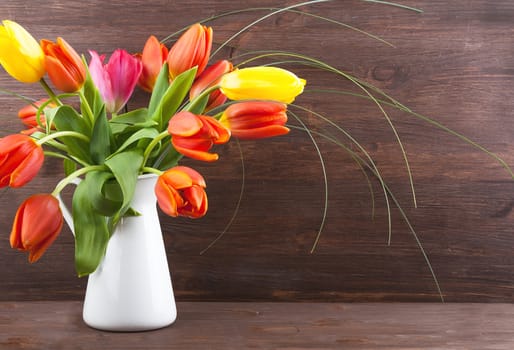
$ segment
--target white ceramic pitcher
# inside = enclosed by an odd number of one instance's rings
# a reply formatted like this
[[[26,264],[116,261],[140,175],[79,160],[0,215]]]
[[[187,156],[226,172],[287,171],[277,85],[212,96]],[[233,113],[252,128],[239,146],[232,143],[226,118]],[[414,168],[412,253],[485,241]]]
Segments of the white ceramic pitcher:
[[[97,329],[113,331],[143,331],[161,328],[172,324],[176,318],[176,308],[170,275],[156,204],[156,197],[153,190],[158,176],[152,174],[139,176],[131,206],[142,215],[121,219],[108,243],[105,256],[96,271],[89,275],[83,310],[83,318],[86,324]],[[61,200],[61,206],[65,220],[73,231],[72,217]]]

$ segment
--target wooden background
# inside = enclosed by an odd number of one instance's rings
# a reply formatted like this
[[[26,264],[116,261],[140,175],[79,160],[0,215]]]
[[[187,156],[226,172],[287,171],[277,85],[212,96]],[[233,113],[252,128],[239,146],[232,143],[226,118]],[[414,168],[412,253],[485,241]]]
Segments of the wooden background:
[[[271,140],[241,143],[245,173],[245,190],[237,217],[222,239],[204,254],[200,254],[224,229],[235,210],[242,182],[242,165],[236,142],[217,149],[222,157],[215,165],[186,161],[206,176],[211,210],[205,218],[195,221],[162,217],[162,224],[177,300],[368,301],[439,301],[438,293],[422,253],[397,209],[392,209],[392,243],[387,245],[387,210],[378,182],[373,180],[376,212],[372,220],[372,202],[365,177],[347,152],[317,136],[326,167],[329,191],[327,219],[316,251],[310,254],[323,215],[324,189],[322,169],[313,144],[304,132],[294,130],[287,136]],[[300,8],[307,13],[326,16],[380,36],[396,45],[392,48],[356,32],[299,13],[282,13],[270,18],[234,39],[216,58],[234,57],[251,50],[288,50],[316,57],[379,87],[415,111],[435,119],[480,143],[514,167],[512,144],[514,137],[514,3],[509,0],[490,1],[486,0],[404,0],[400,3],[424,9],[423,14],[355,0],[337,0]],[[383,176],[407,214],[431,262],[446,300],[462,302],[514,302],[514,238],[513,231],[514,181],[493,159],[462,141],[406,113],[387,108],[410,158],[419,208],[413,206],[406,169],[392,131],[375,105],[365,100],[349,96],[307,92],[296,102],[326,115],[354,136],[372,155]],[[149,33],[161,38],[203,18],[228,11],[254,7],[284,7],[301,1],[241,0],[110,1],[4,0],[0,6],[0,18],[15,20],[27,28],[37,39],[63,37],[82,54],[91,49],[108,54],[119,47],[132,52],[140,51]],[[75,277],[73,266],[73,238],[67,227],[39,263],[28,265],[25,255],[10,249],[8,239],[16,208],[28,194],[51,191],[62,174],[59,162],[49,161],[34,182],[19,190],[3,190],[0,202],[0,300],[32,300],[83,299],[86,280]],[[308,90],[333,89],[356,91],[346,80],[304,66],[293,65],[289,68],[308,80]],[[217,46],[239,29],[270,11],[263,10],[243,13],[212,21]],[[0,137],[21,130],[15,113],[24,103],[8,95],[0,94]],[[36,98],[44,96],[38,85],[24,85],[13,80],[2,70],[0,74],[0,87]],[[312,129],[334,135],[347,145],[349,141],[313,115],[300,115]],[[146,95],[138,90],[132,106],[145,101]]]

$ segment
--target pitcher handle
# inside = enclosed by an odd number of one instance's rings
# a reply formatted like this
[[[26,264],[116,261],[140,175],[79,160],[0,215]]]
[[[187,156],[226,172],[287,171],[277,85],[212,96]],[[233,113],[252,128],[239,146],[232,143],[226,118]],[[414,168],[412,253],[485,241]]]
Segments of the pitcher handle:
[[[61,197],[60,193],[56,196],[59,202],[63,216],[63,217],[71,231],[74,236],[75,234],[74,230],[73,217],[71,211],[69,210],[64,202]],[[74,178],[70,183],[75,185],[77,186],[82,180],[79,178]]]

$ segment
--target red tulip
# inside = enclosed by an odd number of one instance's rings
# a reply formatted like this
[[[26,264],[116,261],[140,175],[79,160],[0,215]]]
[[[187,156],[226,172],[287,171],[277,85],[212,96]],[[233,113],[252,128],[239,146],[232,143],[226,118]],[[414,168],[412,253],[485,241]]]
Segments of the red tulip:
[[[250,101],[248,102],[242,102],[230,105],[224,112],[220,120],[220,123],[230,129],[231,133],[236,137],[242,139],[257,139],[271,137],[286,134],[290,131],[284,126],[287,121],[286,105],[282,103],[269,101]]]
[[[0,188],[8,186],[13,187],[21,187],[30,181],[36,176],[44,161],[44,155],[42,147],[31,137],[23,134],[12,134],[0,139]]]
[[[207,196],[205,190],[206,185],[202,176],[197,172],[189,167],[181,166],[177,166],[166,171],[161,175],[157,181],[155,188],[158,203],[163,212],[172,217],[183,216],[194,218],[200,218],[206,214],[208,206]]]
[[[196,66],[198,67],[196,74],[197,78],[201,74],[207,65],[212,47],[212,28],[201,25],[197,23],[190,27],[178,40],[172,47],[169,52],[167,59],[170,77],[173,80],[180,74]]]
[[[22,108],[18,111],[18,116],[24,125],[30,128],[40,128],[41,126],[46,124],[46,120],[44,114],[41,112],[39,116],[39,120],[40,124],[38,124],[37,119],[37,112],[39,107],[44,103],[48,101],[47,99],[43,99],[27,105]],[[57,105],[50,103],[47,107],[54,107]]]
[[[168,50],[165,45],[160,43],[156,37],[152,35],[148,39],[141,54],[135,56],[140,59],[142,63],[142,71],[137,84],[144,90],[148,92],[152,92],[157,78],[162,67],[168,55]]]
[[[29,262],[36,262],[53,242],[60,232],[63,224],[63,216],[57,199],[50,194],[38,194],[30,197],[23,202],[17,211],[10,236],[10,241],[11,247],[24,251],[29,251]]]
[[[86,78],[86,69],[82,60],[75,50],[63,39],[58,36],[56,44],[48,40],[41,40],[41,47],[45,55],[45,65],[49,76],[54,85],[61,91],[70,93],[78,91],[84,83]]]
[[[233,67],[232,63],[226,60],[221,60],[207,68],[197,79],[190,90],[190,99],[192,100],[208,88],[216,85],[224,74],[232,71]],[[228,98],[218,89],[210,93],[208,102],[205,111],[208,111],[223,104]]]
[[[171,118],[168,127],[168,132],[171,136],[171,142],[175,149],[180,153],[194,159],[206,161],[214,161],[218,159],[218,154],[207,152],[216,144],[222,144],[228,142],[230,135],[230,131],[223,126],[213,117],[201,115],[196,115],[190,112],[184,111],[178,113]]]

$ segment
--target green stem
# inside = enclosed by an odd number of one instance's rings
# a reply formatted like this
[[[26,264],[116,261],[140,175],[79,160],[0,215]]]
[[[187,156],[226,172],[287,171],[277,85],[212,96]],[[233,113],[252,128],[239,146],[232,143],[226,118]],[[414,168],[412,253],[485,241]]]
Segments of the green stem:
[[[194,98],[190,103],[185,106],[184,111],[188,111],[192,110],[200,104],[203,99],[204,98],[214,91],[220,88],[218,85],[207,88],[201,93],[201,94]]]
[[[52,193],[53,196],[57,196],[63,189],[75,179],[82,175],[83,175],[91,171],[101,171],[106,169],[107,168],[103,165],[91,165],[77,170],[59,182]]]
[[[167,130],[165,130],[162,132],[154,138],[146,148],[143,154],[143,165],[146,164],[150,154],[155,146],[161,141],[168,136],[169,136],[169,134]]]
[[[159,176],[164,173],[160,170],[152,167],[143,167],[142,170],[143,172],[155,174]]]
[[[48,151],[44,151],[44,155],[63,159],[69,159],[68,157],[60,153],[56,152]]]
[[[40,80],[40,83],[44,89],[47,93],[51,100],[60,106],[62,106],[63,105],[59,99],[50,87],[42,77]]]
[[[41,145],[48,141],[61,137],[74,137],[79,138],[87,142],[90,142],[90,140],[87,136],[75,131],[59,131],[61,132],[56,132],[48,135],[42,138],[37,141],[37,144]]]
[[[94,125],[94,122],[95,118],[91,108],[85,95],[83,89],[80,89],[79,92],[78,91],[80,97],[81,103],[84,107],[88,118],[91,123],[91,125]]]

